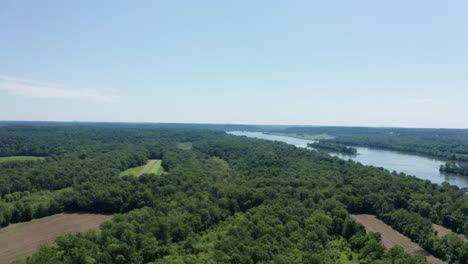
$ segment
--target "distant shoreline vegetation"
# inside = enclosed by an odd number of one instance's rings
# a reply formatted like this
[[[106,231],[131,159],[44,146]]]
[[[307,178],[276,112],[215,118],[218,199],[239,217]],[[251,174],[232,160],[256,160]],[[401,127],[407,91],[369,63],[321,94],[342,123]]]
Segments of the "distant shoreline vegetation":
[[[356,155],[357,153],[357,149],[353,147],[350,147],[330,142],[326,142],[320,141],[318,142],[308,143],[307,146],[313,148],[335,152],[339,152],[339,153]]]
[[[321,134],[308,134],[290,133],[270,132],[263,132],[263,133],[268,135],[283,136],[301,139],[308,140],[322,140],[333,139],[334,137],[329,135],[325,133]]]
[[[454,162],[468,162],[468,129],[436,129],[414,128],[386,128],[364,127],[288,127],[281,132],[286,135],[303,135],[304,140],[309,135],[325,134],[333,138],[329,141],[337,144],[386,149],[434,157]]]
[[[461,165],[449,162],[446,162],[445,165],[441,165],[440,167],[440,171],[449,173],[461,175],[468,176],[468,164],[463,164]]]

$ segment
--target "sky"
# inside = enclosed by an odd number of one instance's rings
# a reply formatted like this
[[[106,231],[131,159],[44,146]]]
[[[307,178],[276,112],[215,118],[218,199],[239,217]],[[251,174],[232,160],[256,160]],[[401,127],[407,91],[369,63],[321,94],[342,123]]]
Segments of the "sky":
[[[1,0],[0,5],[0,120],[144,122],[313,125],[423,127],[468,128],[468,1],[413,0],[363,1],[294,1],[241,1],[176,1],[35,1]]]

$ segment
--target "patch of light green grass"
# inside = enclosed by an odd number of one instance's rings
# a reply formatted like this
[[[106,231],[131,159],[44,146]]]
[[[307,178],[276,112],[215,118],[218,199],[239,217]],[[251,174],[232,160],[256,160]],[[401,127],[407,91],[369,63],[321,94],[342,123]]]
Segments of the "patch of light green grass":
[[[164,171],[163,167],[160,165],[162,165],[162,161],[160,160],[156,160],[156,161],[153,165],[149,171],[150,175],[151,174],[161,175]]]
[[[186,143],[177,143],[177,148],[184,150],[191,150],[192,148],[192,143],[188,142],[184,142]]]
[[[148,174],[152,174],[161,175],[164,171],[163,167],[161,165],[162,161],[160,160],[148,160],[147,164],[145,164],[145,165],[127,169],[119,174],[119,178],[127,175],[136,176],[141,176],[141,175],[146,173]]]
[[[45,158],[46,157],[30,156],[12,156],[8,157],[0,157],[0,162],[4,162],[21,161],[35,161],[44,160]]]
[[[141,166],[132,168],[130,168],[120,173],[119,176],[120,177],[127,175],[135,176],[139,175],[140,171],[142,171],[145,166],[146,165]]]

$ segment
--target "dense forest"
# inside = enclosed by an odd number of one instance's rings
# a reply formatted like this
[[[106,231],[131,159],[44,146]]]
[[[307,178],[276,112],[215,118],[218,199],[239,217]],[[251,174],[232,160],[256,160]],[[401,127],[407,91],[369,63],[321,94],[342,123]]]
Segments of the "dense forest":
[[[357,149],[353,147],[350,147],[323,140],[307,144],[308,147],[317,149],[322,150],[322,149],[328,151],[335,152],[352,155],[357,154]]]
[[[285,133],[302,134],[327,134],[334,137],[330,142],[349,145],[383,148],[426,155],[454,161],[468,161],[468,129],[420,129],[398,128],[381,128],[359,127],[287,127],[280,130]]]
[[[374,214],[438,257],[452,263],[468,263],[468,244],[455,235],[437,239],[430,223],[438,223],[468,237],[468,196],[465,190],[446,184],[438,185],[402,174],[339,159],[322,152],[298,148],[283,143],[233,136],[220,131],[184,128],[122,127],[63,125],[11,125],[0,128],[0,156],[41,156],[47,158],[37,161],[0,162],[0,224],[4,226],[61,212],[87,212],[115,214],[112,220],[103,224],[99,230],[65,236],[58,239],[54,245],[43,245],[38,252],[19,263],[426,263],[423,257],[410,256],[397,246],[387,251],[380,243],[380,234],[368,233],[349,216],[353,213],[365,213]],[[119,173],[129,168],[143,165],[149,159],[161,159],[165,171],[163,175],[145,174],[139,177],[130,176],[118,177]],[[181,143],[191,143],[191,148],[180,148]]]

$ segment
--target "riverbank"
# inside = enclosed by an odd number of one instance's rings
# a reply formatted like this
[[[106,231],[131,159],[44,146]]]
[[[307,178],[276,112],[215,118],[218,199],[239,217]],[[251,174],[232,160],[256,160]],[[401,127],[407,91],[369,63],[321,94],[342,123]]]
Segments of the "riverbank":
[[[460,188],[468,188],[468,177],[440,172],[439,170],[441,165],[445,164],[445,161],[420,155],[404,153],[397,151],[364,147],[356,147],[357,151],[359,155],[348,155],[336,153],[329,153],[329,154],[346,160],[350,159],[365,165],[385,168],[390,171],[402,172],[408,175],[412,175],[424,180],[428,180],[434,183],[439,184],[447,182]],[[302,139],[294,137],[267,134],[259,132],[232,131],[228,134],[243,136],[268,140],[284,142],[298,147],[307,148],[307,144],[315,141]]]

